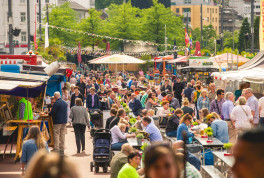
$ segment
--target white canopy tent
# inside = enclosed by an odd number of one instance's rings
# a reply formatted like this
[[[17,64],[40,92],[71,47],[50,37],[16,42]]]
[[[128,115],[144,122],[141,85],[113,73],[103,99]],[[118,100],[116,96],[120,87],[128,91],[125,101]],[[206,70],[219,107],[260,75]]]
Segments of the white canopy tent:
[[[117,64],[123,64],[123,73],[124,71],[124,64],[142,64],[146,62],[142,60],[131,56],[118,54],[113,54],[115,55],[105,56],[91,60],[90,63],[93,64],[116,64],[116,76],[117,74]]]

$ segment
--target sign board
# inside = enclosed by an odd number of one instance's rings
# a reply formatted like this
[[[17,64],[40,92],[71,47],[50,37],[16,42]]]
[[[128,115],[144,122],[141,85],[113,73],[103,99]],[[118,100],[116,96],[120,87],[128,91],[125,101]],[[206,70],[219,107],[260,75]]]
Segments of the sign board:
[[[208,67],[212,67],[214,64],[214,59],[211,58],[203,59],[198,58],[200,59],[191,59],[190,57],[189,62],[189,66],[192,67],[201,67],[205,68]]]

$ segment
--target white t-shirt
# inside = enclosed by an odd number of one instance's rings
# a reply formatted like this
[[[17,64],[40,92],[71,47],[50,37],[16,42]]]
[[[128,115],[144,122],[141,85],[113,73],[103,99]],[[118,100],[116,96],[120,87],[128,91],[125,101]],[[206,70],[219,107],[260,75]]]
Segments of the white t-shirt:
[[[259,107],[261,107],[260,113],[260,117],[264,117],[264,97],[261,97],[259,100]]]
[[[235,107],[234,108],[231,113],[231,120],[235,121],[235,127],[238,128],[251,128],[250,120],[253,120],[253,118],[250,107],[246,105],[239,105]]]

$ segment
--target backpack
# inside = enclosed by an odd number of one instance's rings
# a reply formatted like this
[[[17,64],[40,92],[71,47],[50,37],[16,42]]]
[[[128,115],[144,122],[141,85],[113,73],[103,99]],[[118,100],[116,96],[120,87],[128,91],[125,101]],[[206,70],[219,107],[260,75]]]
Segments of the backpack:
[[[195,91],[196,93],[196,97],[194,99],[196,102],[200,96],[201,92],[202,91]]]

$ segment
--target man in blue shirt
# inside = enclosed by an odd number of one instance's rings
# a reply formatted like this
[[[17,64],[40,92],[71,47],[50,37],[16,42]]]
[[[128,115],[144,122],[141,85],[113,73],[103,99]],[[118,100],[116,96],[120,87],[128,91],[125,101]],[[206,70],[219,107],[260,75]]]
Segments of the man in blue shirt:
[[[163,141],[161,134],[159,130],[155,125],[151,124],[151,118],[147,117],[143,117],[142,122],[143,126],[146,128],[145,131],[150,134],[149,137],[150,141],[152,142],[159,141]]]
[[[137,98],[136,100],[136,96],[135,93],[132,93],[131,95],[131,99],[129,103],[129,107],[132,111],[135,116],[136,116],[140,115],[138,114],[141,113],[142,109],[143,109],[141,103]]]
[[[216,119],[213,115],[212,117],[208,117],[209,120],[208,120],[211,125],[211,127],[213,130],[213,136],[215,137],[223,143],[227,143],[229,142],[228,127],[227,123],[225,121],[218,119]]]
[[[190,103],[191,103],[192,97],[192,93],[194,90],[192,87],[191,83],[189,83],[188,82],[187,87],[184,91],[183,93],[183,97],[187,97]]]

